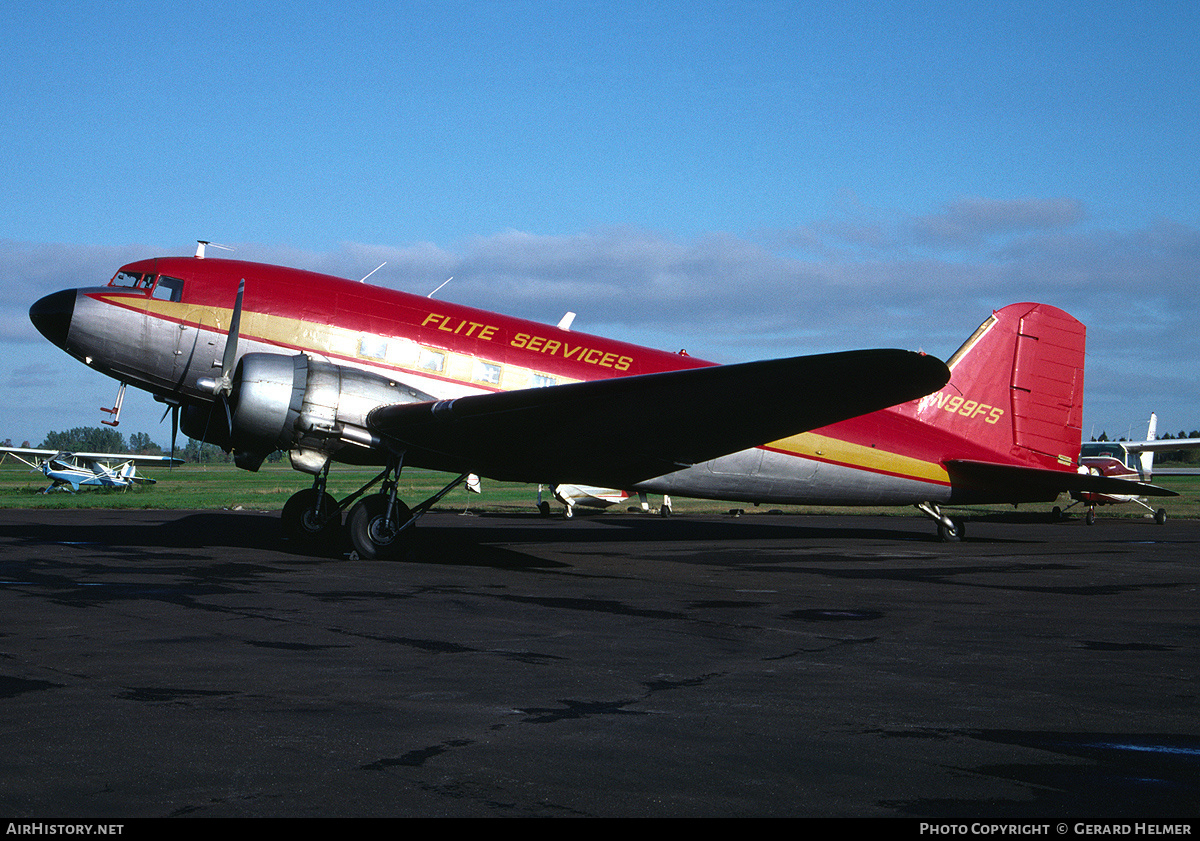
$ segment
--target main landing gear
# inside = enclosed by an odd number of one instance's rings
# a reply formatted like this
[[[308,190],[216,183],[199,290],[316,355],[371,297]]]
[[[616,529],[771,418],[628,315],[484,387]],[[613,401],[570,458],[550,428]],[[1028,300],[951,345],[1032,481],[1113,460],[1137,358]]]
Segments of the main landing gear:
[[[339,502],[325,490],[329,468],[328,461],[316,476],[312,488],[295,493],[284,506],[281,518],[285,537],[307,544],[317,551],[332,551],[347,535],[358,557],[372,559],[396,559],[401,557],[410,544],[414,525],[430,508],[467,479],[470,474],[462,474],[428,499],[411,509],[397,497],[398,480],[403,464],[402,456],[391,459],[383,471],[357,491]],[[366,496],[362,496],[381,481],[381,491]],[[349,511],[343,530],[343,513],[348,507]]]
[[[1096,518],[1096,502],[1088,500],[1075,500],[1065,509],[1055,506],[1051,516],[1054,521],[1065,519],[1066,511],[1075,506],[1082,503],[1087,504],[1087,511],[1085,515],[1085,521],[1087,525],[1094,525]],[[1135,502],[1151,513],[1155,522],[1160,525],[1165,524],[1167,517],[1166,509],[1161,507],[1156,510],[1141,499],[1135,498],[1122,498],[1123,500]]]

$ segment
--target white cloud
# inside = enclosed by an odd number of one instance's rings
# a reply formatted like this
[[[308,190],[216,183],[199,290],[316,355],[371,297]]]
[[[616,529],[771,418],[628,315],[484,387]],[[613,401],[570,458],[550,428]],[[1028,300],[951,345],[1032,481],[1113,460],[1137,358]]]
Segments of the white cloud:
[[[925,216],[908,218],[853,208],[853,218],[820,219],[789,232],[751,239],[718,232],[684,242],[646,229],[610,228],[557,237],[510,231],[448,247],[422,243],[402,247],[347,243],[327,254],[242,244],[234,254],[240,259],[280,263],[356,278],[387,262],[370,282],[425,295],[452,274],[454,278],[437,296],[552,324],[568,309],[579,313],[575,329],[729,361],[873,346],[911,347],[947,356],[991,310],[1021,300],[1043,301],[1069,311],[1089,326],[1088,417],[1109,425],[1156,410],[1170,428],[1200,426],[1196,397],[1200,352],[1193,328],[1194,291],[1200,284],[1200,229],[1167,220],[1129,231],[1085,229],[1083,207],[1066,199],[1006,201],[963,199]],[[42,341],[29,323],[26,310],[35,298],[60,288],[105,282],[121,263],[162,252],[152,248],[0,243],[0,308],[2,312],[0,380],[31,394],[36,380],[78,365]],[[94,398],[80,399],[80,417],[57,426],[95,423]],[[97,378],[101,403],[111,398],[109,381]],[[0,421],[15,426],[20,418],[0,412]]]
[[[1084,220],[1086,215],[1080,202],[1068,198],[999,200],[968,196],[952,202],[939,212],[913,218],[910,227],[916,241],[921,244],[933,247],[967,248],[976,247],[994,237],[1026,232],[1068,228]]]

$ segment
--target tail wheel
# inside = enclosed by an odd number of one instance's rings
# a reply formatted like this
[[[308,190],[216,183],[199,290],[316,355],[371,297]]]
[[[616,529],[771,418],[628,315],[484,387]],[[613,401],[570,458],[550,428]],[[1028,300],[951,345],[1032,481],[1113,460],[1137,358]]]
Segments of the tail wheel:
[[[342,513],[335,498],[328,493],[320,494],[314,489],[310,488],[298,492],[288,499],[281,513],[281,524],[285,537],[312,545],[321,546],[327,545],[338,539],[342,525]]]
[[[392,506],[391,516],[387,516],[389,494],[380,493],[363,498],[351,510],[346,525],[353,545],[360,557],[370,559],[390,560],[399,558],[411,541],[412,527],[401,529],[411,518],[410,508],[397,499]]]
[[[943,542],[959,542],[965,537],[965,522],[959,518],[951,518],[952,526],[948,526],[943,522],[938,522],[938,533],[939,539]]]

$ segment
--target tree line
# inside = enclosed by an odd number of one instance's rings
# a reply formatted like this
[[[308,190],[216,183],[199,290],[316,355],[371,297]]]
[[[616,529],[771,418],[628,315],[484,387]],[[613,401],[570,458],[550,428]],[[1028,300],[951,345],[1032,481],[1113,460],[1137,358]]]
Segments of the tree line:
[[[171,455],[170,450],[153,441],[147,432],[131,433],[127,439],[113,427],[99,427],[77,427],[63,432],[51,431],[37,448],[50,450],[74,452],[96,452],[144,455]],[[174,456],[190,463],[233,463],[232,454],[226,453],[217,446],[188,438],[185,443],[177,444]],[[276,452],[267,461],[279,461],[283,454]],[[15,446],[10,439],[4,442],[4,446]],[[26,441],[19,446],[29,448],[30,442]]]
[[[140,455],[170,455],[160,445],[152,441],[148,433],[132,433],[127,441],[115,428],[106,427],[79,427],[63,432],[50,432],[38,447],[42,449],[82,452],[128,453]],[[232,456],[214,445],[187,438],[185,444],[176,448],[175,457],[190,463],[232,463]],[[1181,463],[1186,464],[1200,463],[1200,447],[1156,453],[1155,464]],[[1158,437],[1164,440],[1200,438],[1200,430],[1181,431],[1177,435],[1166,433]],[[282,460],[282,452],[277,451],[268,458],[268,463]],[[1109,441],[1107,434],[1103,433],[1094,441]],[[4,442],[4,446],[14,446],[10,439]],[[29,447],[28,441],[20,446]],[[1123,437],[1115,440],[1127,440]]]

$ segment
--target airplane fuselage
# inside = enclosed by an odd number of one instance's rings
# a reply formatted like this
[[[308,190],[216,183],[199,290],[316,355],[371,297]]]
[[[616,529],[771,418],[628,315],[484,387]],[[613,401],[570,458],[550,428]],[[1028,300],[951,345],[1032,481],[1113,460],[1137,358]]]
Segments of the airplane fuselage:
[[[247,262],[196,258],[158,258],[125,265],[108,286],[58,292],[36,303],[30,315],[47,337],[96,370],[202,414],[217,403],[210,380],[219,377],[240,279],[246,280],[237,357],[252,353],[306,356],[316,377],[319,363],[369,374],[371,388],[396,388],[395,401],[447,400],[462,396],[704,367],[715,363],[321,274]],[[954,481],[947,460],[998,462],[1060,470],[1078,460],[1078,447],[1053,439],[1041,448],[1016,447],[1011,429],[1023,410],[1010,394],[1020,386],[1005,369],[972,391],[954,383],[924,398],[666,473],[624,490],[751,502],[847,505],[1047,500],[1046,490],[993,489],[978,483]],[[314,431],[342,434],[334,459],[369,464],[376,450],[369,434],[355,426],[358,409],[347,405],[327,407],[328,425]],[[595,435],[639,436],[639,429],[577,429],[580,447]],[[302,442],[293,452],[293,465],[315,474],[322,460],[305,458]],[[587,476],[512,476],[526,481],[587,482]],[[189,434],[201,438],[209,421],[192,418]],[[878,385],[865,380],[858,386],[868,391]]]

